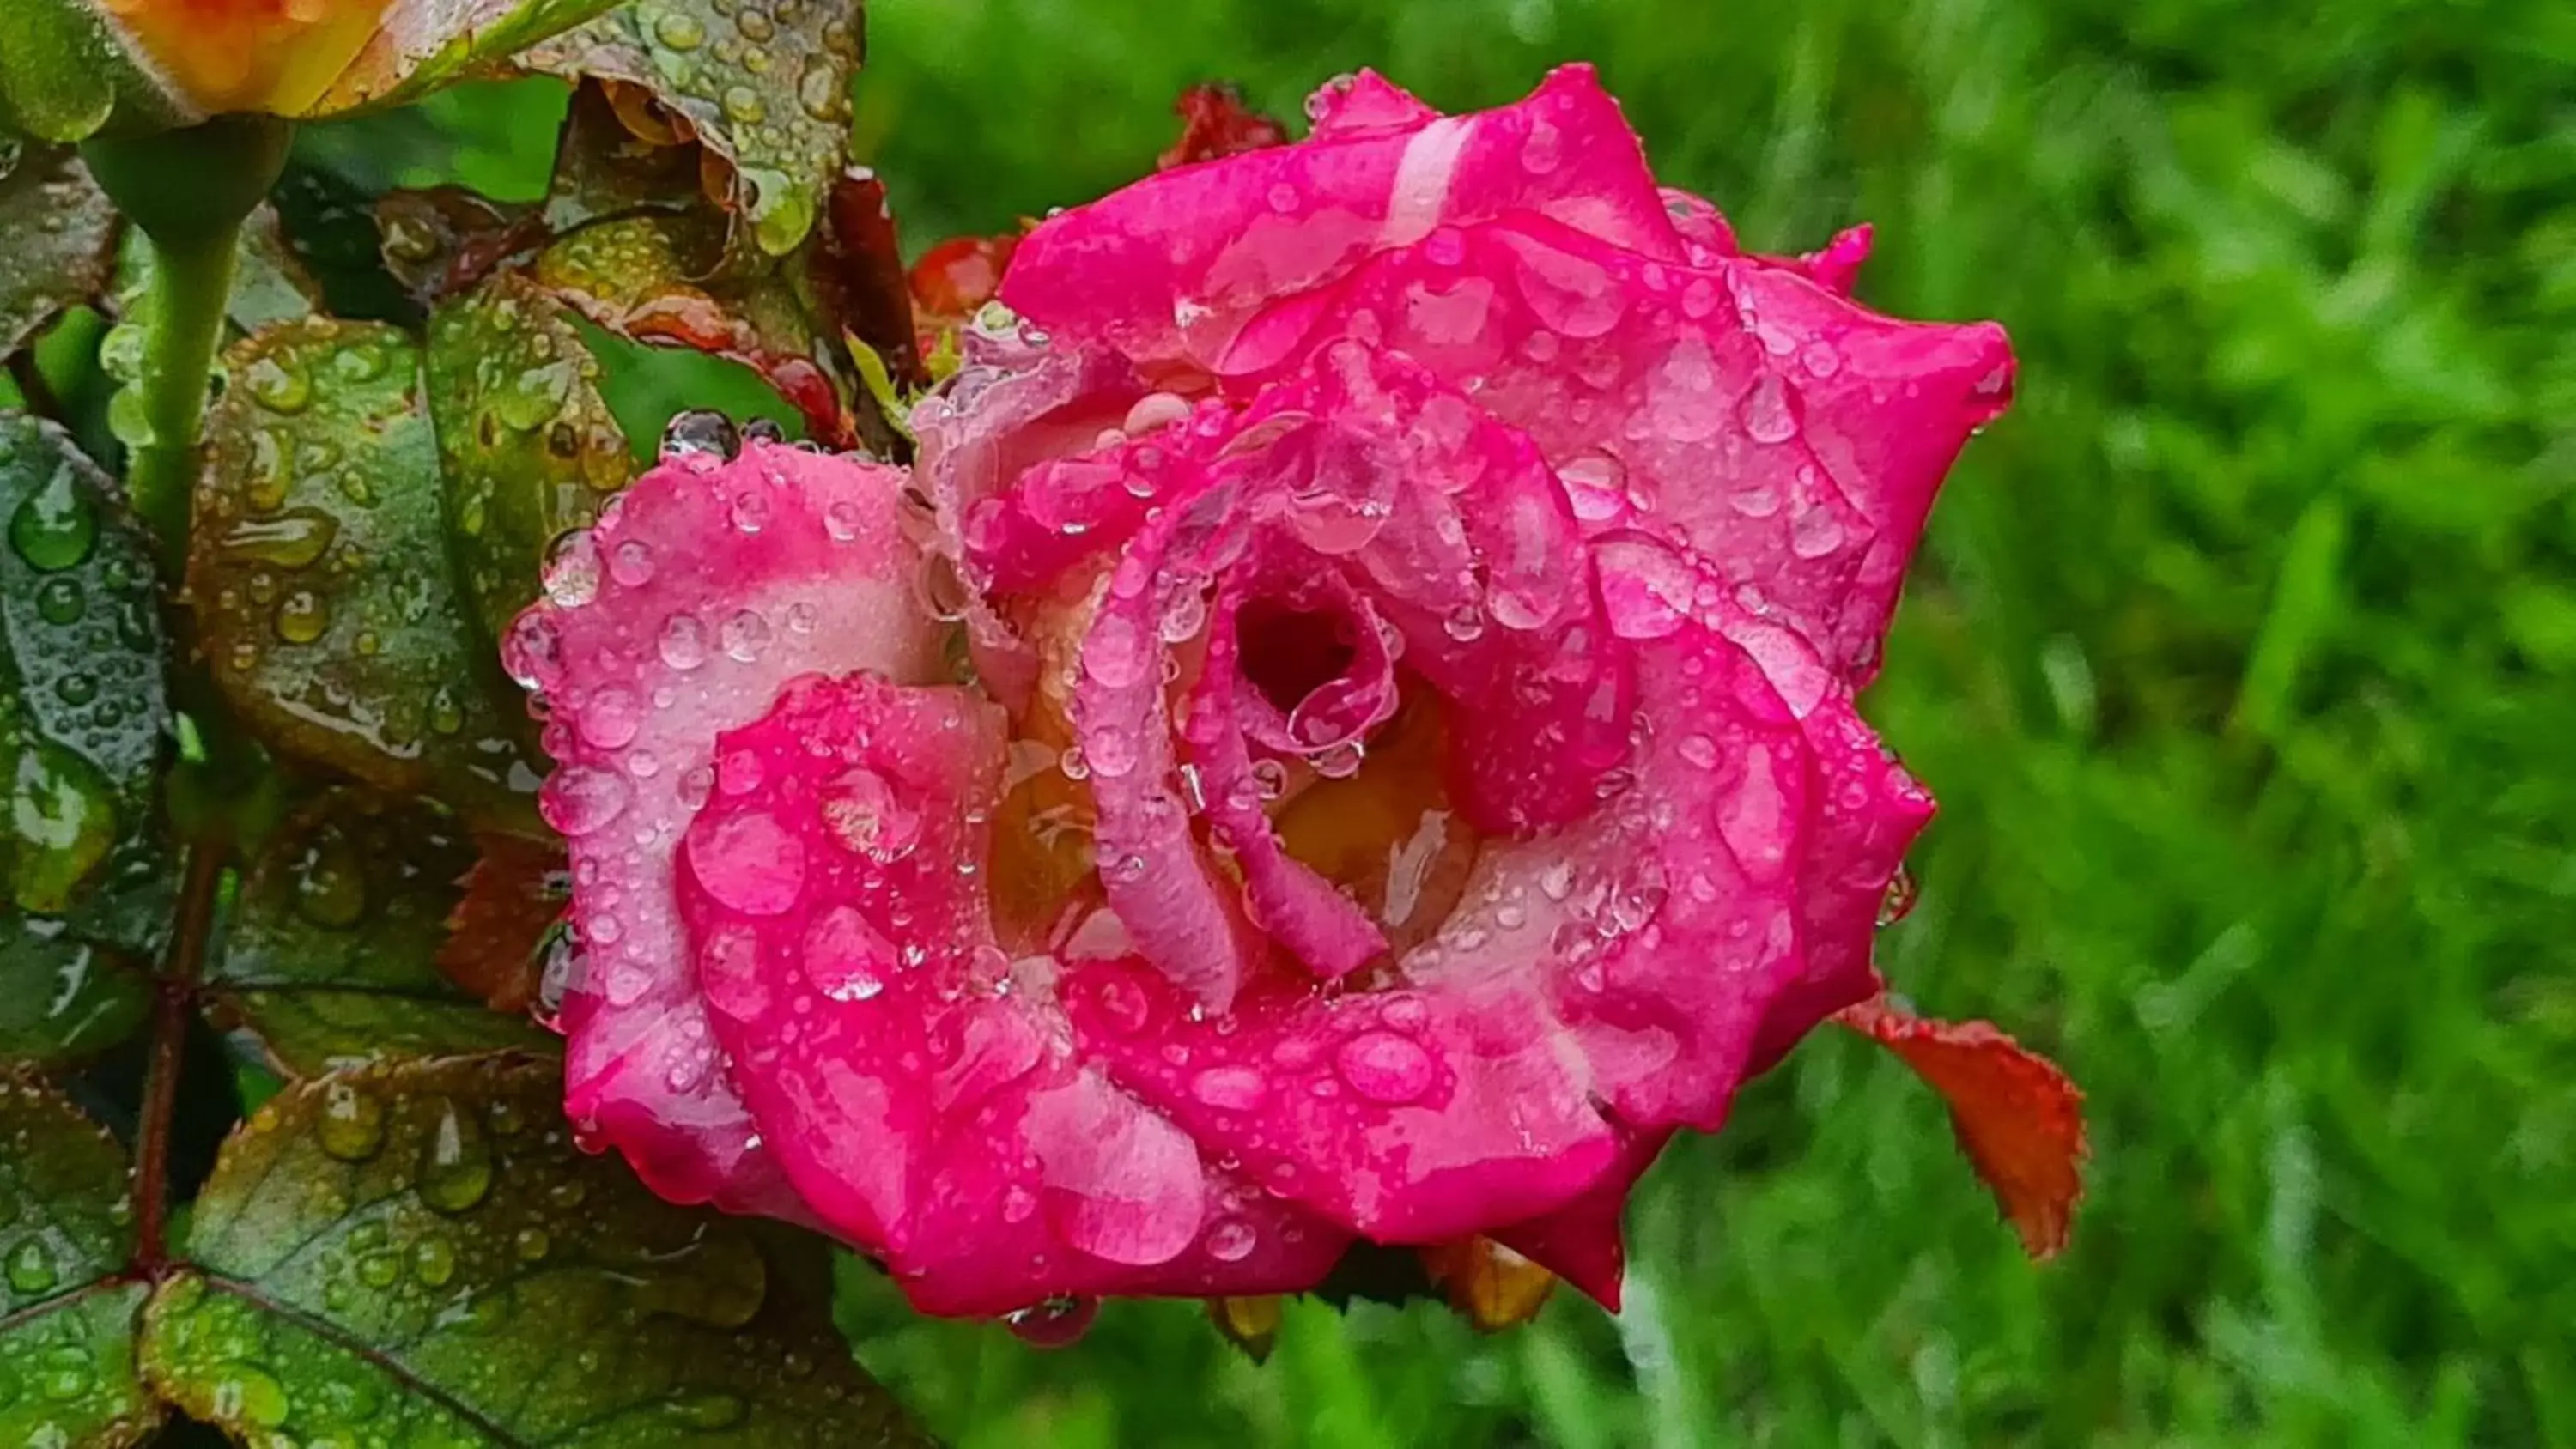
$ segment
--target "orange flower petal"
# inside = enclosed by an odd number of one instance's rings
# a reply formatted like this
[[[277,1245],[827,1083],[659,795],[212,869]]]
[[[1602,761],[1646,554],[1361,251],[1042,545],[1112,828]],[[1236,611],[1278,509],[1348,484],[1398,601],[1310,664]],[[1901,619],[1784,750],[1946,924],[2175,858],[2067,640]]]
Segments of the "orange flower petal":
[[[187,101],[210,113],[253,111],[292,116],[310,108],[367,44],[378,28],[388,0],[106,0],[106,7]]]
[[[2050,1258],[2068,1242],[2073,1211],[2082,1194],[2080,1166],[2088,1154],[2081,1114],[2081,1093],[2064,1071],[1984,1021],[1957,1023],[1917,1017],[1892,1006],[1881,996],[1844,1010],[1835,1019],[1889,1048],[1948,1101],[1957,1140],[2033,1257]]]

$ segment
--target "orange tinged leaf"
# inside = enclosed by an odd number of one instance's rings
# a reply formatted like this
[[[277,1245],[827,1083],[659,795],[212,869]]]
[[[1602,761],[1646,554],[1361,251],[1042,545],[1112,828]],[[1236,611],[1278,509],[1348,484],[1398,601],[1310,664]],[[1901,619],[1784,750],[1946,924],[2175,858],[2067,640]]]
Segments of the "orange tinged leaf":
[[[1454,1308],[1480,1331],[1492,1332],[1524,1324],[1537,1314],[1557,1281],[1556,1275],[1519,1253],[1491,1239],[1479,1236],[1424,1248],[1420,1252],[1428,1274]]]
[[[464,893],[450,917],[450,933],[437,958],[438,969],[452,982],[503,1012],[525,1011],[536,1001],[542,968],[541,943],[562,912],[568,892],[565,855],[560,844],[535,842],[509,836],[481,836],[482,856],[464,878]]]
[[[1889,1048],[1947,1100],[1959,1144],[2034,1258],[2051,1257],[2068,1242],[2073,1211],[2082,1195],[2081,1165],[2088,1154],[2081,1114],[2081,1093],[2063,1070],[1985,1022],[1956,1023],[1917,1017],[1892,1006],[1882,995],[1840,1012],[1836,1020]]]

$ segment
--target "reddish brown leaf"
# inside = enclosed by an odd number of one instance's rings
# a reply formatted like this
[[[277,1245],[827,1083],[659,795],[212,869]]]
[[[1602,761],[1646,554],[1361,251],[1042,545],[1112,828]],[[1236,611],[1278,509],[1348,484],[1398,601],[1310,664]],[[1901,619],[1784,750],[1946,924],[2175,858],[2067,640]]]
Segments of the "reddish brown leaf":
[[[2082,1196],[2081,1165],[2088,1154],[2081,1116],[2081,1093],[2064,1071],[1984,1021],[1957,1023],[1916,1017],[1893,1006],[1883,995],[1844,1010],[1835,1019],[1889,1048],[1947,1100],[1957,1140],[2033,1257],[2047,1258],[2066,1246],[2074,1208]]]
[[[503,1012],[523,1012],[536,1000],[543,961],[540,946],[562,912],[568,893],[567,863],[561,845],[488,834],[478,839],[483,854],[463,879],[464,893],[449,918],[450,934],[440,950],[436,965],[449,980]]]
[[[1523,1255],[1487,1237],[1473,1237],[1420,1249],[1422,1260],[1433,1283],[1441,1289],[1453,1308],[1481,1331],[1492,1332],[1520,1325],[1536,1315],[1556,1283],[1556,1276]]]
[[[882,181],[867,167],[850,167],[835,184],[827,197],[827,224],[813,269],[818,289],[827,299],[830,311],[851,335],[877,353],[892,380],[901,387],[918,388],[927,385],[915,332],[914,300],[900,256],[895,219]]]
[[[1220,82],[1189,87],[1176,101],[1174,111],[1184,120],[1181,135],[1157,160],[1157,171],[1285,143],[1289,137],[1279,121],[1247,107],[1236,87]]]

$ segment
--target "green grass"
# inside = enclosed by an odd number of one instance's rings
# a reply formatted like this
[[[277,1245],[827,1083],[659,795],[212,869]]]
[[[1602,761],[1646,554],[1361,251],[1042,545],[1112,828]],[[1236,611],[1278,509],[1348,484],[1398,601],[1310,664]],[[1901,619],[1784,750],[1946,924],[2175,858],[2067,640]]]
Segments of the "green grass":
[[[1597,61],[1668,179],[1716,198],[1755,245],[1800,250],[1858,218],[1881,229],[1864,296],[1900,314],[2001,318],[2023,357],[2021,403],[1972,448],[1938,514],[1870,712],[1946,805],[1918,859],[1924,904],[1885,940],[1887,971],[1928,1010],[1997,1018],[2063,1060],[2089,1089],[2097,1164],[2073,1251],[2048,1268],[2026,1265],[1951,1148],[1938,1104],[1897,1066],[1854,1042],[1818,1039],[1745,1095],[1735,1127],[1672,1151],[1634,1205],[1635,1302],[1620,1320],[1565,1297],[1526,1332],[1481,1340],[1435,1311],[1299,1309],[1266,1369],[1240,1361],[1183,1305],[1115,1305],[1076,1349],[1039,1355],[993,1328],[912,1320],[881,1286],[853,1286],[864,1357],[963,1449],[1149,1445],[2576,1444],[2576,767],[2576,13],[2557,0],[2248,6],[2230,0],[1346,1],[875,0],[860,132],[919,240],[1087,199],[1134,176],[1170,135],[1166,98],[1189,80],[1230,76],[1283,115],[1322,77],[1371,63],[1449,108],[1507,100],[1560,58]]]

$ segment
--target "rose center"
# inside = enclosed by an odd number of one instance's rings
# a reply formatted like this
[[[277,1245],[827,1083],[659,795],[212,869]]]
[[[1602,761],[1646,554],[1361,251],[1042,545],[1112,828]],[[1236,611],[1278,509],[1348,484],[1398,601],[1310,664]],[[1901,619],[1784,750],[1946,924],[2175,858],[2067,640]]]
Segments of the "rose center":
[[[1292,716],[1310,695],[1348,674],[1357,660],[1357,647],[1348,637],[1351,621],[1338,609],[1299,609],[1280,600],[1262,599],[1246,604],[1238,621],[1243,677],[1284,717]]]

